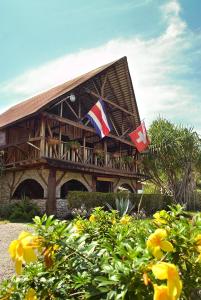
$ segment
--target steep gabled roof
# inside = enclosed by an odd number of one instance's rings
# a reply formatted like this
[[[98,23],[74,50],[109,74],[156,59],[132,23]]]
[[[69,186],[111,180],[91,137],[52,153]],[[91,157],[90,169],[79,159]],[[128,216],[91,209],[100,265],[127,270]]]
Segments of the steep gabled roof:
[[[110,99],[131,112],[135,115],[133,122],[134,121],[135,126],[139,124],[140,120],[136,101],[130,76],[126,56],[118,60],[102,66],[82,75],[42,93],[20,103],[12,107],[2,114],[0,116],[0,127],[1,129],[16,122],[31,116],[43,110],[48,106],[53,104],[57,98],[71,91],[82,84],[88,81],[94,77],[101,74],[108,69],[111,84],[110,86],[106,87],[107,90],[111,88],[111,85],[113,86],[113,97],[116,99]]]

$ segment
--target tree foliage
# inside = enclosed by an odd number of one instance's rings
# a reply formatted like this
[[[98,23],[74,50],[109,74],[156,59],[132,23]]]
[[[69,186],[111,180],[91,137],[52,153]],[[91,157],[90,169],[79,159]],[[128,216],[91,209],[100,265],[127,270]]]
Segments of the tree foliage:
[[[195,189],[196,178],[201,168],[201,141],[197,133],[191,128],[184,128],[184,127],[175,125],[165,119],[159,118],[153,122],[150,128],[149,133],[151,140],[150,152],[144,156],[142,163],[142,167],[146,173],[150,176],[150,181],[160,188],[161,192],[172,195],[177,203],[187,204],[190,198],[192,193]]]

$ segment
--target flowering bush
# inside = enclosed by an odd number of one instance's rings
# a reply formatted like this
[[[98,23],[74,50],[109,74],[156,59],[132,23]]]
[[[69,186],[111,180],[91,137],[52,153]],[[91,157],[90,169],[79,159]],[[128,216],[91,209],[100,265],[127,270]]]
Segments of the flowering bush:
[[[0,299],[12,299],[44,299],[107,299],[123,299],[127,300],[140,299],[168,300],[187,299],[201,299],[201,214],[189,215],[185,216],[185,212],[177,205],[168,212],[162,211],[155,214],[153,220],[136,220],[130,216],[119,217],[116,211],[106,212],[100,208],[96,208],[88,220],[80,217],[69,223],[56,220],[51,216],[35,217],[34,222],[35,235],[22,233],[17,240],[11,243],[10,250],[12,258],[16,264],[16,270],[19,275],[1,284]]]

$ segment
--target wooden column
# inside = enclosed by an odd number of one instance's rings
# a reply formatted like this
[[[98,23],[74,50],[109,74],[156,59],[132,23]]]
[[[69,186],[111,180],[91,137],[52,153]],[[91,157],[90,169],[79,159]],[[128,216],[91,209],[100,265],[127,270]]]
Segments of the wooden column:
[[[41,117],[41,121],[40,132],[40,139],[41,137],[40,146],[40,154],[41,158],[43,156],[45,156],[45,118],[43,117]]]
[[[92,176],[92,192],[96,192],[96,177],[94,176]]]
[[[48,185],[48,198],[46,204],[46,211],[47,215],[57,214],[56,213],[56,170],[55,168],[51,168],[50,170],[49,168]]]
[[[104,163],[107,168],[108,163],[107,154],[107,141],[108,140],[104,139]]]

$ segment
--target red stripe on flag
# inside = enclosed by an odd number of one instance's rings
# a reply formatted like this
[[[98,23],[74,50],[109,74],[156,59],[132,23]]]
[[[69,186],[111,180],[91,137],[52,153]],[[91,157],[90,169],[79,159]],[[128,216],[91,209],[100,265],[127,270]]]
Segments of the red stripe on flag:
[[[106,124],[105,123],[102,117],[102,113],[100,109],[99,109],[97,105],[94,105],[92,109],[91,110],[96,116],[101,124],[103,133],[105,134],[103,135],[108,135],[109,131],[110,131]]]

